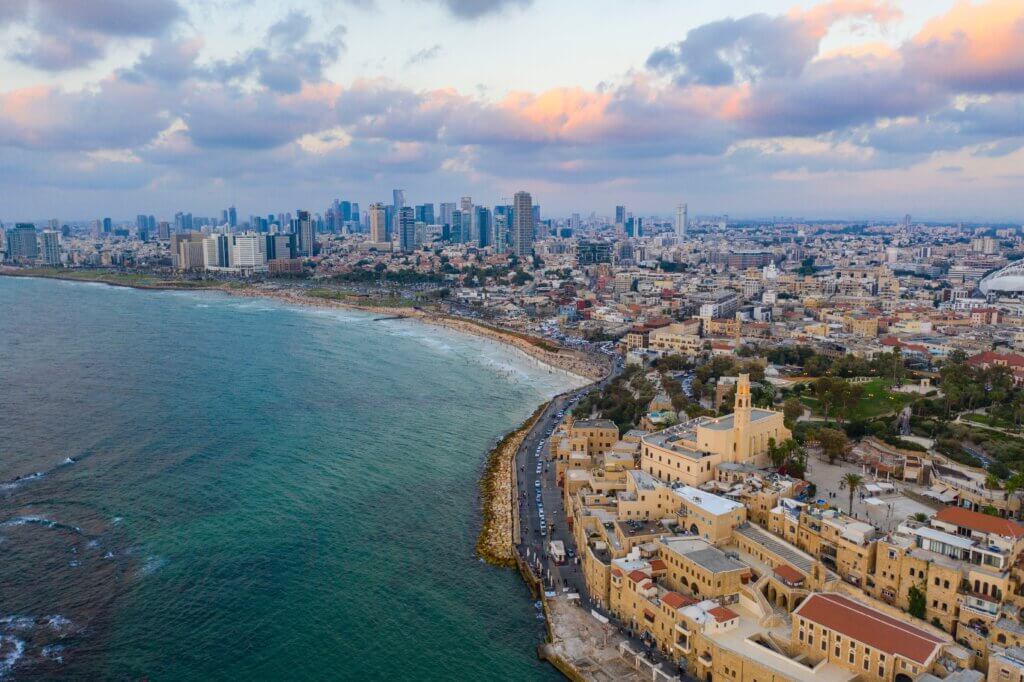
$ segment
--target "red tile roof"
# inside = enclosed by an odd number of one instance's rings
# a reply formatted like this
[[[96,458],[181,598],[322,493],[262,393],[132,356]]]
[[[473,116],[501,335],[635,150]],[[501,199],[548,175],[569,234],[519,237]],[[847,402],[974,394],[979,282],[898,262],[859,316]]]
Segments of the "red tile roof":
[[[785,582],[792,584],[799,584],[804,580],[804,576],[794,568],[785,564],[781,564],[774,568],[774,573],[778,576]]]
[[[667,567],[664,561],[659,559],[655,559],[650,561],[651,571],[655,572],[667,570]]]
[[[834,593],[817,593],[810,595],[793,613],[798,616],[888,654],[901,656],[923,665],[929,661],[945,641],[940,638],[856,601]]]
[[[722,606],[719,606],[708,610],[708,614],[715,618],[716,622],[724,622],[738,617],[738,614],[726,607]]]
[[[670,591],[663,595],[661,601],[673,609],[677,609],[697,603],[695,599],[683,595],[679,593]]]
[[[1024,536],[1024,526],[1010,520],[989,515],[959,507],[945,507],[935,516],[936,520],[984,533],[988,533],[1003,536],[1017,538]]]
[[[993,351],[986,351],[973,356],[964,361],[969,365],[987,366],[995,364],[998,365],[1004,365],[1013,368],[1017,368],[1024,367],[1024,356],[1014,353],[1000,353]]]
[[[646,574],[639,570],[632,570],[627,576],[634,582],[640,583],[639,582],[648,578]]]

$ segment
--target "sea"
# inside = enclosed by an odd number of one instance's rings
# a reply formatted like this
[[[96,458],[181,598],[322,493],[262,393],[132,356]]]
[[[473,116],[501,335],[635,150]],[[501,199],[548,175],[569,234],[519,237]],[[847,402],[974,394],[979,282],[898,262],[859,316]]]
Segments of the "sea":
[[[551,396],[579,383],[502,344],[410,320],[378,320],[373,314],[301,307],[216,293],[149,291],[56,280],[0,277],[0,679],[99,680],[559,680],[558,674],[535,656],[544,626],[529,592],[516,572],[484,565],[472,553],[480,524],[479,478],[490,446]]]

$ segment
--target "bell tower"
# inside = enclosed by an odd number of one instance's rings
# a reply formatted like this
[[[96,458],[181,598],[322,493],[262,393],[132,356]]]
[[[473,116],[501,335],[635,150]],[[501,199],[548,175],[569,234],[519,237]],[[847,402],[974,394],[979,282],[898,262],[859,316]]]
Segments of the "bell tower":
[[[750,390],[749,374],[740,374],[737,381],[733,419],[734,431],[734,451],[735,461],[744,462],[751,456],[750,441],[750,427],[752,408],[752,400]]]

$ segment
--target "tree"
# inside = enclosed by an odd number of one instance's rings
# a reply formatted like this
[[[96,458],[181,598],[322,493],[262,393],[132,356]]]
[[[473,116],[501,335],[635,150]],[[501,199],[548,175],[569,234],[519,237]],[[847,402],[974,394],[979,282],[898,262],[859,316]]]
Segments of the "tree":
[[[832,406],[835,394],[833,386],[833,380],[828,377],[820,377],[814,384],[814,391],[821,407],[825,421],[828,422],[830,407]]]
[[[822,448],[823,452],[831,463],[844,454],[848,444],[848,440],[845,433],[836,429],[826,428],[821,428],[817,434],[817,438]]]
[[[989,472],[985,479],[985,487],[991,490],[997,490],[1001,488],[1001,481],[998,475],[994,474],[996,473]]]
[[[796,422],[803,413],[804,407],[798,398],[788,398],[783,404],[783,411],[785,422],[789,425],[795,424]]]
[[[841,482],[848,489],[849,501],[849,506],[848,513],[852,516],[852,509],[853,499],[857,489],[863,481],[863,478],[858,474],[850,472],[844,475]]]
[[[924,592],[916,586],[911,586],[908,591],[908,613],[913,616],[919,619],[924,619],[926,614],[926,598]]]

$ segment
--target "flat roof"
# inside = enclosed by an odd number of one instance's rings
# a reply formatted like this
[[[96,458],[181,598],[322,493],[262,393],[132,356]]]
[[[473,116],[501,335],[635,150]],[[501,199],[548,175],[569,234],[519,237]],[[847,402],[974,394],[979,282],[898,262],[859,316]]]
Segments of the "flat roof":
[[[675,494],[713,515],[718,516],[732,512],[744,507],[744,505],[724,497],[720,496],[689,486],[674,489]]]
[[[720,573],[749,568],[747,564],[727,555],[726,553],[700,538],[681,536],[661,538],[661,542],[672,551],[682,556],[713,573]]]
[[[887,615],[866,605],[835,593],[813,593],[795,610],[794,614],[883,652],[904,657],[923,665],[932,659],[946,641],[896,618]]]

